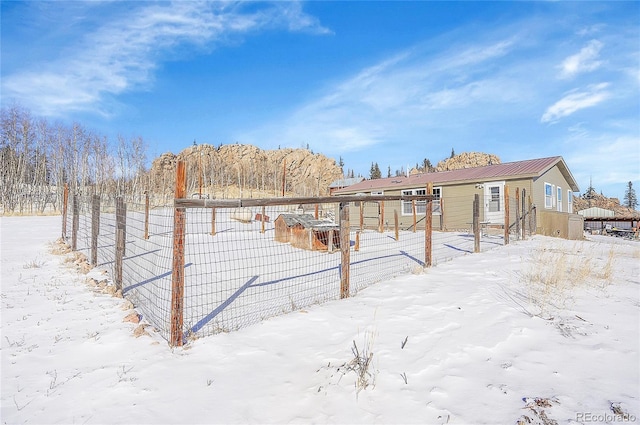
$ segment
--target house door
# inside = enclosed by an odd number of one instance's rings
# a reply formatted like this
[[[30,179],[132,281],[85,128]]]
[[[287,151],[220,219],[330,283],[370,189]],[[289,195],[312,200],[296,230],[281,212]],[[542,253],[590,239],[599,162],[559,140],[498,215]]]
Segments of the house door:
[[[483,221],[493,223],[504,223],[504,182],[484,183],[484,216]]]

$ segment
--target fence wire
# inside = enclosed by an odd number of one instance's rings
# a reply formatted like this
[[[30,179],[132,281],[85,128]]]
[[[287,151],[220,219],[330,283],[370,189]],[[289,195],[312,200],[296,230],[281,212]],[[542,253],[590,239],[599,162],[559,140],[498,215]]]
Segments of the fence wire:
[[[183,333],[187,337],[199,337],[236,330],[271,317],[340,298],[342,259],[338,220],[339,203],[321,205],[316,219],[314,210],[287,204],[286,198],[282,198],[282,205],[244,208],[211,208],[189,207],[185,211]],[[94,206],[95,198],[78,196],[69,200],[65,240],[73,240],[73,199],[78,201],[76,249],[92,258],[92,222],[99,221],[96,249],[96,265],[107,269],[116,281],[120,279],[123,296],[132,301],[140,313],[169,341],[171,334],[171,314],[174,243],[174,206],[149,206],[147,217],[145,203],[127,202],[124,214],[117,218],[115,200],[101,200],[98,215]],[[425,264],[425,238],[424,214],[413,223],[400,225],[396,231],[392,212],[384,221],[368,208],[361,228],[352,207],[348,239],[350,280],[349,292],[351,296],[373,284],[420,270]],[[473,217],[473,198],[450,199],[433,218],[433,231],[431,235],[433,265],[474,252],[474,235],[471,228]],[[486,250],[502,245],[504,230],[496,224],[495,228],[485,227],[480,237],[480,250]],[[118,240],[116,236],[120,221],[124,221],[125,236],[120,273],[117,265]]]

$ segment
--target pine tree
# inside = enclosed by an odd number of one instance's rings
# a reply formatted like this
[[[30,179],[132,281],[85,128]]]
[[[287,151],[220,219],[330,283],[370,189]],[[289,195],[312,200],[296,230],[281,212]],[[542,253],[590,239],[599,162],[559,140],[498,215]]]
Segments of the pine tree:
[[[370,179],[380,179],[381,177],[381,172],[377,163],[373,163],[371,164],[370,175]]]
[[[388,178],[391,177],[391,168],[392,167],[388,166],[388,170],[387,175]]]
[[[588,206],[591,207],[591,202],[594,197],[595,192],[596,193],[594,188],[592,185],[592,181],[590,177],[590,182],[589,186],[585,192],[582,198],[588,200]]]
[[[454,158],[455,154],[453,147],[452,149],[450,158]]]
[[[635,210],[635,208],[638,204],[636,194],[631,181],[629,181],[628,184],[627,189],[625,192],[624,201],[624,205],[631,209]]]

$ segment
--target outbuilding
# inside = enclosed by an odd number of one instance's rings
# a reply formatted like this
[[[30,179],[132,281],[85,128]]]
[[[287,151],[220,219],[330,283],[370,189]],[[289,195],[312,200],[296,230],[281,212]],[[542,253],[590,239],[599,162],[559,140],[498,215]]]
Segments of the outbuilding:
[[[339,226],[332,222],[328,221],[315,219],[313,215],[307,214],[290,214],[280,214],[274,223],[275,229],[275,239],[277,242],[288,243],[297,248],[315,251],[332,251],[340,248],[340,235]]]

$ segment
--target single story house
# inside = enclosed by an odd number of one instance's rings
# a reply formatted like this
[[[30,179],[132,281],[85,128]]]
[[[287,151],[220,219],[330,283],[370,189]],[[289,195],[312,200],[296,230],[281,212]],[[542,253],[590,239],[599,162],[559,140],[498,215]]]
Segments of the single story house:
[[[549,157],[440,172],[424,173],[363,181],[335,191],[334,196],[363,194],[365,221],[369,220],[365,227],[376,228],[380,203],[366,202],[366,195],[425,195],[428,183],[432,185],[433,205],[433,225],[436,230],[455,230],[468,229],[473,217],[473,197],[478,193],[480,201],[480,219],[487,227],[504,228],[505,220],[505,191],[508,187],[510,223],[515,221],[515,198],[516,190],[525,201],[526,209],[535,208],[535,227],[537,233],[575,239],[582,238],[583,223],[581,216],[573,213],[573,192],[579,192],[579,188],[562,156]],[[413,204],[409,201],[396,201],[385,204],[385,221],[397,211],[402,230],[413,227]],[[417,228],[424,227],[426,202],[416,203]],[[351,223],[359,223],[359,206],[354,204],[350,211]]]

